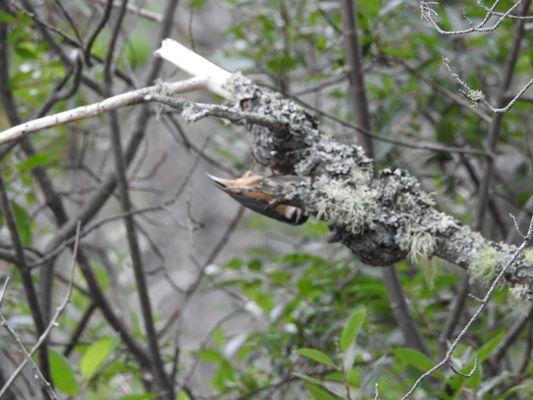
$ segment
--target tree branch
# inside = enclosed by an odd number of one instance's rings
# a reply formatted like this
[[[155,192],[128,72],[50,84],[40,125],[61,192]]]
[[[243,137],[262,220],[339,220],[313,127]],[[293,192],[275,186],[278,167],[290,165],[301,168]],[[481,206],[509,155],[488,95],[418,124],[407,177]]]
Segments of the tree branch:
[[[159,86],[155,85],[110,97],[100,102],[80,107],[29,121],[0,132],[0,144],[6,143],[17,140],[30,134],[31,133],[87,118],[93,117],[123,107],[146,102],[146,96],[161,90]],[[175,94],[187,92],[195,90],[204,90],[209,89],[209,83],[204,79],[189,79],[189,80],[178,82],[171,84],[165,84],[165,89],[170,94]]]
[[[239,75],[234,75],[221,86],[232,94],[234,104],[223,109],[225,118],[242,122],[249,122],[248,131],[253,154],[260,163],[267,165],[279,174],[297,176],[289,180],[266,178],[253,188],[280,198],[285,202],[305,209],[308,213],[329,222],[332,240],[342,242],[363,261],[371,265],[389,265],[408,257],[416,259],[438,256],[467,269],[471,280],[487,283],[498,274],[501,263],[511,258],[516,248],[507,244],[491,242],[435,208],[434,200],[421,190],[417,181],[402,170],[384,170],[373,177],[372,162],[359,147],[340,144],[318,130],[318,122],[295,103],[256,85]],[[510,267],[505,277],[519,295],[533,300],[533,270],[524,257]],[[194,120],[212,115],[220,115],[221,108],[196,105],[191,117],[190,107],[185,109],[185,117]],[[181,58],[176,61],[178,67],[187,66],[187,58]],[[178,107],[183,107],[183,101],[176,100]],[[221,85],[218,81],[212,85]]]
[[[453,368],[451,364],[451,359],[455,350],[469,329],[477,320],[488,304],[489,300],[507,271],[515,262],[517,262],[521,254],[530,244],[533,239],[533,218],[531,218],[528,230],[520,247],[516,250],[511,259],[508,260],[492,283],[489,289],[481,301],[481,303],[473,315],[456,338],[452,343],[444,358],[433,367],[420,376],[406,394],[400,400],[405,400],[410,397],[426,377],[427,378],[434,372],[446,365],[448,365]],[[465,375],[460,372],[459,375],[469,377],[475,372],[477,365],[477,357],[476,362],[471,372]],[[454,369],[454,372],[458,373],[459,372]]]
[[[17,342],[25,357],[24,361],[19,365],[6,382],[0,391],[0,399],[20,373],[24,368],[28,362],[30,362],[37,376],[51,399],[58,399],[57,395],[54,391],[49,381],[32,359],[32,355],[46,343],[46,340],[55,326],[57,326],[57,322],[70,300],[73,286],[76,256],[79,243],[79,233],[80,225],[78,224],[70,270],[70,283],[67,292],[63,301],[58,307],[54,315],[46,328],[41,334],[34,346],[28,352],[14,331],[10,328],[2,314],[0,312],[0,323],[7,328],[9,332]],[[7,279],[3,291],[7,288]],[[0,298],[0,306],[3,296],[3,292]]]
[[[37,334],[42,335],[45,330],[45,324],[41,308],[37,296],[31,273],[27,266],[24,249],[13,212],[11,204],[7,196],[7,193],[2,174],[0,172],[0,204],[13,245],[18,262],[16,264],[20,273],[28,304],[33,320]],[[50,371],[49,366],[48,351],[46,343],[40,349],[40,366],[45,380],[50,382]]]
[[[343,26],[345,52],[350,80],[349,92],[352,104],[355,121],[364,131],[371,132],[370,116],[363,72],[363,58],[359,40],[355,0],[341,0],[340,4]],[[400,330],[407,345],[421,352],[428,354],[428,350],[410,313],[404,293],[399,280],[398,271],[391,265],[383,269],[382,274],[394,318]],[[372,140],[370,136],[358,131],[358,139],[366,153],[370,157],[374,157]]]

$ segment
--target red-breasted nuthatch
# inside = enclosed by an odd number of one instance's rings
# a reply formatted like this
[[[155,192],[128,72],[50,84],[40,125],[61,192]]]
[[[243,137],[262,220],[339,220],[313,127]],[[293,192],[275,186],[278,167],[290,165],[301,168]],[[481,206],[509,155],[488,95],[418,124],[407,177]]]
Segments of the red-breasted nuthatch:
[[[302,209],[289,205],[280,203],[280,200],[271,194],[262,192],[259,184],[265,178],[248,170],[242,177],[233,180],[220,178],[207,174],[210,179],[214,181],[217,186],[244,206],[254,211],[273,219],[294,225],[299,225],[304,223],[309,218]]]

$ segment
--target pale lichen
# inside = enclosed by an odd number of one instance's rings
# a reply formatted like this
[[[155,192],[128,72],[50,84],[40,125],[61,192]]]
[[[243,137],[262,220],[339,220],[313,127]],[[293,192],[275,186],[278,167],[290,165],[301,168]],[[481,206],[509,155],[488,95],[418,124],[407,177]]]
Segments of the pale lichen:
[[[434,256],[429,257],[423,267],[424,276],[429,287],[432,288],[434,287],[434,283],[436,278],[441,272],[444,269],[445,263],[441,258]]]
[[[361,186],[355,187],[347,181],[334,180],[321,177],[314,183],[313,187],[320,196],[316,198],[315,203],[317,218],[327,220],[332,223],[345,225],[353,234],[359,234],[367,226],[371,225],[372,216],[375,215],[376,199],[376,192],[367,186]]]
[[[497,275],[502,266],[503,257],[501,253],[492,247],[487,245],[484,245],[473,258],[469,266],[469,277],[471,283],[478,283],[485,287],[489,286]]]
[[[529,289],[527,285],[522,285],[518,284],[510,288],[509,293],[508,302],[513,311],[517,312],[518,314],[525,315],[529,314],[531,302],[527,301]]]
[[[410,239],[409,256],[413,262],[418,263],[429,258],[434,253],[436,246],[436,240],[435,236],[429,233],[425,232],[415,232]]]
[[[524,260],[526,263],[527,264],[533,267],[533,248],[529,248],[524,251]]]
[[[274,194],[294,203],[310,214],[327,221],[335,239],[350,248],[361,260],[370,265],[389,265],[408,257],[417,262],[437,256],[468,269],[471,281],[486,285],[491,283],[503,266],[503,261],[510,258],[516,249],[510,246],[490,242],[452,217],[438,211],[432,197],[421,189],[416,178],[399,169],[390,169],[374,174],[372,160],[368,158],[360,147],[339,143],[318,129],[318,119],[294,102],[258,86],[239,75],[233,75],[227,86],[234,95],[234,105],[244,112],[248,111],[274,119],[280,123],[274,127],[251,122],[248,131],[252,153],[258,162],[270,167],[275,175],[306,177],[307,181],[297,184],[286,185]],[[517,296],[533,300],[533,250],[530,249],[508,268],[504,278],[517,288],[513,291]],[[472,91],[469,96],[472,101],[483,101],[482,94]]]

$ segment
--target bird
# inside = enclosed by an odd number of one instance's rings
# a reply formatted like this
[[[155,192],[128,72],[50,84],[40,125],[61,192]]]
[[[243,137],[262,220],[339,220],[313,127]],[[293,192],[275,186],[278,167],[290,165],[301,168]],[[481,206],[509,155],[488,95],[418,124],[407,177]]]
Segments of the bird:
[[[266,178],[251,171],[246,171],[242,177],[235,179],[226,179],[214,176],[210,174],[206,174],[218,187],[237,201],[244,206],[267,217],[286,223],[293,225],[301,225],[307,221],[308,215],[300,208],[290,205],[281,203],[281,200],[271,194],[261,190],[261,182]],[[274,176],[267,178],[275,180],[283,177]]]

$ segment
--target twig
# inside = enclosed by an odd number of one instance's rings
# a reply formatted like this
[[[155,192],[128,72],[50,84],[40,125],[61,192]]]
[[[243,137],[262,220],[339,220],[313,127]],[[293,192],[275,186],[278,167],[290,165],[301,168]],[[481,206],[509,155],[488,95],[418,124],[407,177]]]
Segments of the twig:
[[[86,225],[81,231],[81,236],[82,238],[86,236],[90,233],[104,225],[117,220],[123,219],[129,215],[133,216],[153,212],[169,212],[168,207],[176,202],[182,194],[190,178],[186,178],[172,197],[162,203],[137,209],[132,209],[127,212],[121,212],[101,219],[92,223]],[[48,249],[46,255],[28,264],[28,268],[36,268],[53,259],[64,249],[73,242],[74,238],[71,237],[66,239],[56,247]],[[194,166],[191,170],[195,169],[197,162],[195,161]]]
[[[500,271],[483,298],[481,303],[475,312],[456,338],[452,343],[444,358],[433,367],[420,376],[406,394],[400,400],[404,400],[410,397],[422,382],[426,378],[445,365],[451,365],[451,360],[455,350],[465,335],[470,328],[477,320],[488,304],[489,301],[506,272],[515,262],[533,239],[533,216],[530,221],[528,230],[523,242],[510,259]]]
[[[126,327],[121,320],[115,313],[104,295],[86,257],[80,249],[77,259],[94,300],[111,327],[119,334],[130,351],[143,368],[149,368],[150,362],[149,356],[128,331]],[[58,228],[58,232],[50,242],[48,249],[53,249],[66,239],[74,235],[78,221],[82,221],[82,226],[93,218],[113,193],[116,185],[116,176],[111,173],[106,179],[102,179],[102,185],[99,191],[87,201],[86,205],[70,219],[61,217],[59,209],[52,207],[52,203],[47,197],[47,203],[54,214]],[[150,117],[148,106],[142,106],[134,123],[135,127],[126,151],[126,159],[129,164],[133,159],[144,136]],[[179,0],[168,0],[165,8],[164,17],[159,37],[159,42],[164,38],[169,36],[173,25],[172,23]],[[58,43],[47,33],[47,28],[40,20],[35,20],[44,39],[49,42],[51,47],[64,62],[68,60]],[[159,75],[162,65],[162,60],[155,59],[147,74],[145,86],[150,85]],[[91,88],[101,95],[104,94],[97,83],[84,79],[85,84],[92,84]],[[115,74],[125,81],[130,86],[131,80],[115,70]],[[56,194],[51,187],[51,199],[57,198],[57,203],[61,205],[61,200]],[[196,80],[198,88],[203,88],[201,80]],[[46,188],[44,182],[38,177],[41,187]],[[0,63],[5,59],[0,56]]]
[[[0,391],[0,398],[4,395],[16,378],[24,368],[29,361],[38,378],[50,397],[53,399],[58,399],[50,383],[44,377],[41,371],[32,358],[33,354],[37,351],[47,338],[54,327],[58,325],[57,322],[70,300],[70,297],[72,292],[76,262],[76,258],[79,242],[80,223],[78,223],[73,253],[70,270],[70,284],[67,290],[67,293],[63,301],[57,309],[54,315],[46,328],[30,351],[28,352],[25,347],[16,334],[9,326],[2,314],[0,312],[0,322],[9,332],[17,342],[25,357],[21,364],[16,368]],[[7,281],[6,281],[3,292],[7,286]]]
[[[44,376],[39,367],[31,357],[21,339],[10,325],[4,316],[0,311],[0,326],[3,326],[14,340],[16,342],[19,349],[23,354],[25,358],[25,361],[29,362],[34,372],[35,376],[38,380],[46,392],[49,398],[55,400],[59,400],[59,399],[52,386]],[[10,378],[8,380],[0,392],[0,399],[9,386]],[[9,279],[6,279],[2,293],[2,298],[6,290]]]
[[[202,78],[210,83],[209,90],[226,98],[230,97],[229,92],[223,87],[231,76],[231,73],[209,61],[177,42],[169,39],[164,39],[161,46],[154,54],[168,61],[189,74],[193,76]]]
[[[82,46],[83,42],[79,32],[72,18],[61,2],[60,0],[55,0],[55,3],[60,10],[62,14],[71,28],[73,30],[76,37],[80,46]]]
[[[446,96],[452,101],[462,107],[464,110],[476,115],[489,124],[491,120],[490,116],[478,108],[474,107],[465,99],[459,95],[445,87],[440,83],[425,75],[416,68],[409,65],[406,61],[401,58],[383,54],[378,56],[384,60],[399,64],[402,67],[409,73],[418,79],[424,82],[436,91]],[[422,61],[420,65],[425,65],[428,61]]]
[[[110,17],[113,4],[113,0],[108,0],[105,8],[104,13],[97,26],[90,35],[88,40],[84,49],[85,61],[90,68],[92,66],[91,57],[92,48],[93,44],[100,32],[104,27]]]
[[[454,80],[459,83],[462,89],[461,91],[465,96],[469,100],[475,105],[476,103],[480,103],[487,107],[492,112],[496,114],[502,114],[508,112],[520,98],[533,84],[533,79],[532,77],[504,107],[495,107],[487,101],[485,95],[479,90],[471,89],[467,82],[466,82],[455,72],[452,69],[447,58],[444,58],[443,61],[446,68]]]
[[[533,16],[527,16],[511,14],[507,14],[507,18],[511,19],[522,20],[520,19],[529,20],[533,20]],[[476,3],[487,11],[490,11],[490,8],[485,5],[483,1],[484,0],[478,0]],[[493,11],[492,10],[492,15],[496,16],[500,16],[504,15],[504,13]]]
[[[363,57],[359,41],[356,15],[357,11],[356,6],[352,0],[340,0],[345,53],[349,71],[350,85],[348,89],[352,103],[354,118],[361,130],[357,130],[359,142],[363,147],[368,157],[374,158],[372,136],[365,134],[372,131],[363,70]],[[426,346],[415,322],[410,313],[402,286],[399,279],[398,272],[394,266],[390,265],[382,269],[382,275],[394,318],[407,345],[423,353],[428,354]],[[347,386],[347,394],[350,399],[349,385]]]
[[[420,7],[421,17],[428,22],[442,35],[462,35],[477,32],[488,32],[496,30],[511,14],[514,10],[523,0],[516,0],[512,6],[504,13],[499,13],[499,18],[493,25],[488,27],[486,26],[492,16],[496,15],[494,11],[500,1],[501,0],[496,0],[490,8],[488,8],[483,20],[476,25],[466,29],[458,30],[446,30],[441,28],[433,18],[439,14],[436,10],[431,7],[434,5],[438,5],[438,1],[420,1]]]
[[[63,351],[63,355],[68,358],[69,356],[76,346],[83,332],[95,310],[98,308],[96,302],[92,301],[82,315],[76,327]]]
[[[342,20],[344,46],[347,66],[349,69],[349,75],[350,83],[348,91],[352,104],[354,116],[358,125],[367,131],[371,131],[370,117],[364,79],[363,68],[363,61],[359,41],[357,27],[357,22],[355,16],[355,9],[353,0],[341,0],[340,4]],[[369,157],[373,157],[373,146],[371,137],[365,135],[358,131],[358,140]]]
[[[201,351],[202,350],[207,347],[215,331],[216,330],[228,321],[238,316],[242,312],[242,308],[239,307],[224,316],[215,323],[208,332],[205,336],[200,345],[198,350],[197,350],[191,366],[188,369],[183,380],[179,385],[176,391],[177,395],[187,385],[195,372],[199,362],[200,361]]]
[[[111,139],[113,156],[116,170],[121,209],[126,214],[123,219],[126,230],[131,262],[141,309],[143,321],[151,357],[151,366],[152,372],[157,382],[157,389],[163,390],[162,397],[169,400],[174,398],[174,389],[164,368],[164,364],[157,340],[157,336],[149,292],[134,220],[130,212],[132,208],[128,185],[128,179],[126,173],[127,163],[123,152],[120,126],[116,110],[110,110],[109,116],[111,131]],[[109,43],[103,73],[108,95],[112,93],[112,66],[114,57],[115,47],[122,22],[126,12],[127,0],[122,0],[119,16],[112,33]]]
[[[128,3],[127,10],[132,13],[136,14],[151,21],[161,23],[164,19],[162,14],[152,11],[148,9],[142,8],[137,5]],[[111,1],[114,7],[120,7],[120,2],[116,1]],[[107,4],[109,0],[95,0],[98,2],[103,4]]]
[[[511,346],[518,338],[523,329],[527,326],[529,321],[533,320],[533,307],[531,307],[530,311],[525,315],[518,319],[513,324],[508,330],[503,340],[498,346],[492,355],[492,359],[496,364],[500,362],[508,350]]]
[[[208,265],[210,265],[217,257],[224,248],[230,239],[244,213],[244,207],[239,207],[239,208],[236,214],[230,222],[227,228],[217,243],[211,251],[201,267],[199,272],[194,282],[190,285],[185,294],[184,300],[177,306],[158,333],[159,338],[164,337],[174,323],[179,319],[182,314],[184,309],[192,296],[196,291],[200,285],[205,275],[205,271]]]
[[[0,132],[0,144],[2,144],[19,139],[33,132],[95,116],[123,107],[138,104],[146,101],[145,96],[156,92],[161,89],[156,85],[143,88],[114,96],[97,103],[79,107],[66,111],[29,121]],[[165,85],[165,90],[169,93],[182,93],[207,88],[208,84],[205,79],[192,78],[190,79]]]
[[[490,184],[494,174],[494,169],[495,157],[486,157],[483,175],[480,181],[474,174],[468,160],[464,159],[464,163],[471,175],[474,181],[478,180],[478,200],[473,227],[476,230],[481,231],[484,225],[487,205],[492,208],[497,221],[499,220],[496,206],[495,205],[489,194]],[[498,105],[504,101],[504,94],[508,91],[513,77],[521,43],[523,36],[523,21],[519,21],[516,27],[509,58],[506,64],[506,69],[504,75],[504,79],[498,95]],[[466,275],[462,281],[460,286],[460,290],[455,299],[452,310],[446,322],[442,333],[439,339],[442,345],[451,336],[459,320],[460,315],[464,306],[469,289],[469,279]],[[489,127],[489,132],[486,141],[486,148],[489,153],[495,155],[497,151],[497,147],[501,131],[501,126],[503,115],[497,113],[492,116]],[[455,79],[459,81],[464,88],[468,88],[467,95],[472,92],[459,76],[453,72],[445,59],[445,65]],[[527,0],[521,12],[523,15],[527,10],[529,6],[530,0]]]
[[[423,150],[447,153],[452,153],[478,155],[482,155],[488,157],[492,157],[491,154],[483,150],[462,147],[454,146],[448,146],[435,143],[426,143],[418,140],[414,141],[401,138],[390,137],[372,132],[365,129],[359,125],[344,120],[334,115],[321,110],[297,98],[292,98],[296,101],[303,105],[307,108],[326,118],[347,128],[349,128],[380,141],[393,144],[404,147]]]
[[[0,173],[0,205],[11,240],[14,247],[17,260],[17,266],[19,270],[25,294],[35,327],[37,335],[41,335],[45,329],[45,321],[39,301],[31,273],[27,266],[24,248],[17,225],[11,204],[9,200],[1,171]],[[50,380],[50,374],[47,345],[46,342],[40,350],[40,361],[41,369],[45,377]]]

